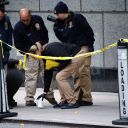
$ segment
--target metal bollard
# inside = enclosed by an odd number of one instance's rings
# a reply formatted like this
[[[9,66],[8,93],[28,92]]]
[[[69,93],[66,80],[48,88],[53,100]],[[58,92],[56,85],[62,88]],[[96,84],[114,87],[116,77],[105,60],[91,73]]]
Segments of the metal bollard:
[[[16,115],[18,114],[14,112],[10,112],[8,104],[7,91],[6,83],[6,79],[5,70],[4,69],[2,59],[3,61],[2,56],[2,47],[0,47],[0,119],[7,117],[17,116]]]
[[[112,124],[119,125],[128,125],[128,40],[126,39],[121,39],[118,43],[118,77],[119,93],[119,119],[112,121]]]

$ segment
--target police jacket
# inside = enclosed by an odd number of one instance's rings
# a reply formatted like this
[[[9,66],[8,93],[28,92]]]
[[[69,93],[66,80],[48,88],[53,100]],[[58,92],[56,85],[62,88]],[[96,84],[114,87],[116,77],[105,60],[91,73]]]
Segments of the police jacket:
[[[55,42],[53,43],[51,43],[47,44],[45,48],[42,53],[43,56],[50,56],[63,57],[67,57],[74,56],[80,51],[80,47],[79,47],[74,44],[71,45],[63,43]],[[44,90],[46,93],[49,89],[51,82],[54,69],[55,69],[54,67],[48,70],[46,68],[47,64],[46,66],[46,61],[48,60],[44,60],[44,70],[45,68],[44,75]],[[55,61],[59,63],[59,64],[56,68],[59,71],[63,69],[69,64],[71,60],[57,60]]]
[[[4,19],[0,21],[0,40],[1,40],[6,43],[10,45],[12,45],[12,39],[13,31],[12,26],[10,20],[8,16],[6,16],[3,18]],[[3,59],[4,63],[4,65],[7,64],[9,56],[9,52],[11,49],[11,48],[4,44],[3,45],[4,57],[4,61]]]
[[[31,22],[29,26],[24,25],[20,20],[15,26],[14,29],[14,42],[16,47],[21,50],[25,52],[29,52],[28,51],[32,45],[33,45],[38,41],[42,42],[42,45],[48,42],[49,38],[48,40],[48,32],[44,24],[44,23],[43,19],[39,16],[35,15],[32,15]]]
[[[54,25],[54,30],[55,34],[60,41],[72,44],[75,44],[79,46],[88,46],[93,49],[93,44],[95,40],[94,38],[94,34],[92,29],[91,27],[84,16],[80,14],[75,14],[72,12],[71,11],[68,17],[68,18],[63,21],[62,21],[58,19],[56,21]]]
[[[0,20],[0,40],[1,40],[6,43],[10,45],[12,45],[12,35],[13,31],[12,26],[10,22],[10,20],[8,16],[5,16],[1,22]],[[11,48],[6,45],[4,45],[4,49],[5,51],[9,51]]]

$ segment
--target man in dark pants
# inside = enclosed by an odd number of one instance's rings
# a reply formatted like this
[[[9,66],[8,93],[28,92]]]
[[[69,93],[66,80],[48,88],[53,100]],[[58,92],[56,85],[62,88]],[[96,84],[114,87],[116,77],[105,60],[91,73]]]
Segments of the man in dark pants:
[[[13,98],[16,93],[20,87],[21,85],[24,81],[24,77],[23,72],[17,69],[17,65],[19,64],[19,60],[9,59],[7,69],[8,67],[7,72],[6,82],[7,84],[7,93],[8,97],[9,107],[12,108],[17,106],[17,102],[15,102],[14,98]]]
[[[15,25],[14,30],[14,40],[15,46],[19,49],[24,52],[27,52],[34,51],[34,54],[38,54],[39,55],[41,54],[42,46],[47,43],[48,43],[48,32],[46,28],[43,20],[40,16],[34,15],[32,15],[30,10],[26,8],[22,8],[19,13],[20,17],[20,21]],[[25,80],[26,98],[26,106],[36,106],[36,104],[34,101],[34,96],[36,92],[37,80],[37,78],[38,74],[42,72],[44,70],[41,68],[43,64],[39,60],[35,60],[31,57],[29,56],[27,60],[27,69],[25,72]],[[52,92],[48,92],[50,93],[45,97],[51,104],[56,103],[55,98],[54,100],[53,94]]]
[[[68,8],[66,4],[62,2],[59,2],[54,9],[54,12],[57,17],[57,19],[54,25],[54,30],[55,34],[60,41],[65,42],[69,44],[74,44],[81,48],[79,54],[87,53],[88,52],[93,51],[93,45],[95,40],[94,38],[94,34],[92,29],[84,16],[80,14],[76,14],[68,11]],[[79,93],[78,89],[79,87],[76,87],[75,94],[78,99],[80,93],[81,97],[81,100],[79,100],[80,105],[84,106],[88,106],[93,104],[92,100],[91,91],[91,77],[90,73],[91,57],[86,57],[84,61],[84,65],[81,67],[80,72],[80,81],[81,81],[79,86],[80,86],[81,90]]]
[[[48,91],[51,83],[53,72],[54,70],[58,71],[56,75],[56,80],[58,84],[58,87],[61,97],[60,103],[56,105],[54,105],[55,108],[58,107],[62,109],[67,109],[78,108],[79,106],[78,102],[77,104],[77,99],[75,95],[74,94],[74,90],[75,86],[78,86],[80,81],[79,80],[79,71],[78,73],[79,67],[81,67],[83,65],[83,61],[81,61],[82,59],[79,61],[75,61],[79,59],[75,58],[73,58],[71,64],[71,60],[44,60],[44,69],[45,67],[44,76],[44,92],[46,95]],[[71,45],[63,43],[53,42],[55,43],[46,44],[43,48],[42,55],[45,56],[49,56],[64,57],[68,56],[66,57],[74,56],[78,54],[80,50],[80,47],[79,47],[74,44]],[[70,77],[73,77],[74,81],[73,89],[71,86],[68,81]],[[59,65],[54,65],[55,62],[55,64],[57,63]],[[70,68],[70,72],[66,72],[69,70]]]

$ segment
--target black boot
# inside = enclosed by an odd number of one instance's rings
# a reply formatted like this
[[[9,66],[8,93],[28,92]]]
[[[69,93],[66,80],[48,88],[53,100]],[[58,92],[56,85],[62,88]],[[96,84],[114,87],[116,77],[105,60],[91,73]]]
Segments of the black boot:
[[[60,102],[60,103],[53,106],[53,108],[59,108],[67,104],[67,101],[64,101]]]
[[[12,99],[8,101],[10,109],[14,108],[12,107],[17,107],[17,101],[16,103],[14,99]]]
[[[77,103],[73,103],[75,104],[69,103],[66,104],[61,107],[61,109],[70,109],[79,108],[81,106]]]
[[[80,101],[79,104],[81,106],[92,106],[93,104],[93,102],[84,101]]]

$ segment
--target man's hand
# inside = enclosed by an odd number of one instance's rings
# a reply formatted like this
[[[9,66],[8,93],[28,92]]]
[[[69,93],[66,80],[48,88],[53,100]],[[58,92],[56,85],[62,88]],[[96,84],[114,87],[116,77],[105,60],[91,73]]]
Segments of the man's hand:
[[[30,53],[35,54],[36,54],[37,48],[37,46],[36,45],[32,45],[29,50]]]
[[[29,52],[36,55],[41,55],[42,47],[42,46],[40,42],[36,42],[35,44],[31,46]],[[37,58],[32,57],[35,59]]]
[[[37,55],[41,55],[42,48],[42,44],[40,42],[36,42],[35,44],[37,48],[36,53]]]

